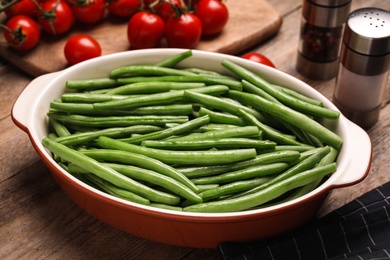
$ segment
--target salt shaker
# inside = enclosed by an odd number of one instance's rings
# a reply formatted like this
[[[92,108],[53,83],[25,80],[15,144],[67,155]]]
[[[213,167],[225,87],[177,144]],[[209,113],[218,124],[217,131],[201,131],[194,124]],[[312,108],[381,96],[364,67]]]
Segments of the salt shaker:
[[[378,121],[382,100],[389,76],[390,62],[390,12],[382,9],[374,8],[363,8],[353,11],[347,18],[341,51],[339,72],[336,79],[336,83],[333,98],[333,102],[345,116],[355,123],[366,129],[371,127]]]
[[[296,68],[298,72],[308,78],[319,80],[325,80],[334,78],[337,74],[339,63],[339,57],[345,21],[350,11],[351,0],[303,0],[301,24]]]

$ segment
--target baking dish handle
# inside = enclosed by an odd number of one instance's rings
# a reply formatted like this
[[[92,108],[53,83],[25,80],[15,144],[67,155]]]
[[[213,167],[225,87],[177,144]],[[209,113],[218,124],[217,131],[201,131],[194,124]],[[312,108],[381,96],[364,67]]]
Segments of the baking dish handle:
[[[16,100],[12,108],[11,115],[12,119],[17,126],[26,132],[28,131],[29,122],[28,121],[31,117],[32,110],[27,108],[35,107],[34,105],[39,99],[38,97],[40,93],[42,93],[47,84],[51,79],[57,75],[57,71],[53,73],[45,74],[34,79],[30,82],[20,94]]]
[[[341,176],[334,181],[334,187],[343,187],[353,185],[362,181],[368,174],[371,166],[372,152],[372,145],[371,140],[368,134],[359,126],[352,122],[348,121],[350,128],[349,136],[351,141],[348,153],[352,154],[351,158],[345,170]]]

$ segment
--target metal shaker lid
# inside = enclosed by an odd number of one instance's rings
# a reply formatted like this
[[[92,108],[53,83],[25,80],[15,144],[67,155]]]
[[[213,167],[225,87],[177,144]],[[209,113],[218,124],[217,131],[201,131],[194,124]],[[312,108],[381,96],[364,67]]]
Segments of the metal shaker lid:
[[[390,12],[377,8],[361,8],[350,13],[347,19],[344,36],[344,41],[347,46],[354,51],[366,55],[384,55],[390,53]]]
[[[326,7],[336,7],[340,6],[345,5],[351,2],[351,0],[308,0],[314,4],[319,5]]]

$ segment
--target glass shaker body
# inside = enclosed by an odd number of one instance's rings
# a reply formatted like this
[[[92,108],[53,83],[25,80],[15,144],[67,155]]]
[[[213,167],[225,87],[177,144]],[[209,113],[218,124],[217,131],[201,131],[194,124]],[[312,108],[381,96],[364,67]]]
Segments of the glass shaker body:
[[[297,71],[306,77],[319,80],[324,80],[332,78],[336,76],[338,70],[340,49],[342,38],[345,20],[350,10],[350,0],[335,0],[331,1],[321,0],[304,0],[302,9],[302,13],[298,53],[296,65]]]
[[[344,35],[340,61],[340,66],[336,81],[334,93],[333,101],[343,114],[352,121],[364,128],[369,128],[375,124],[378,120],[383,97],[389,77],[390,61],[390,13],[384,10],[376,8],[364,8],[356,10],[349,15],[347,21]]]

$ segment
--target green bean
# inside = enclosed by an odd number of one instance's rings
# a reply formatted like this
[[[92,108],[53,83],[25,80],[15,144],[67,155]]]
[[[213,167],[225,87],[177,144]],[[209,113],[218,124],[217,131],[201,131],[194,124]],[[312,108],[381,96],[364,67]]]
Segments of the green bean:
[[[236,125],[224,124],[220,124],[210,123],[204,126],[200,127],[199,132],[204,133],[204,132],[208,132],[218,130],[223,130],[227,128],[234,128],[238,126]]]
[[[142,146],[161,149],[165,149],[172,150],[170,149],[183,150],[199,150],[215,148],[220,149],[237,149],[244,148],[267,149],[273,149],[276,145],[276,143],[266,140],[258,140],[246,138],[225,138],[223,139],[217,139],[195,140],[147,140],[142,142]]]
[[[141,82],[133,83],[117,87],[112,89],[105,94],[110,95],[122,95],[145,94],[149,94],[165,92],[175,90],[183,90],[197,88],[201,88],[207,86],[203,83],[181,82],[166,82],[168,81],[156,82],[151,81],[149,82]]]
[[[157,62],[154,66],[160,67],[164,67],[173,68],[174,67],[182,61],[192,56],[192,50],[187,50],[171,56],[158,63]]]
[[[146,169],[154,171],[172,178],[185,185],[191,189],[195,192],[199,192],[198,191],[197,187],[184,175],[176,170],[172,167],[160,161],[144,155],[125,151],[121,150],[97,149],[90,150],[83,150],[79,152],[83,154],[94,159],[108,162],[119,163],[133,165]]]
[[[193,178],[209,176],[220,174],[231,171],[234,171],[258,165],[270,164],[275,163],[281,162],[290,163],[295,161],[300,158],[300,153],[296,151],[279,151],[275,152],[271,152],[257,155],[256,158],[249,160],[241,162],[228,164],[224,165],[208,166],[198,166],[181,168],[177,168],[177,170],[189,178]]]
[[[121,99],[128,97],[125,95],[109,95],[105,94],[87,93],[63,93],[61,97],[62,102],[71,103],[89,103],[102,102]]]
[[[233,199],[228,199],[217,201],[207,202],[193,205],[183,208],[183,211],[190,212],[232,212],[246,210],[258,206],[278,197],[293,189],[306,185],[316,179],[330,174],[336,170],[336,163],[330,164],[305,171],[279,182],[255,193]]]
[[[66,88],[71,89],[80,89],[84,90],[95,89],[109,88],[118,86],[119,83],[114,79],[106,78],[100,78],[98,79],[92,79],[72,80],[67,80],[66,84]]]
[[[157,191],[152,189],[133,180],[129,178],[124,176],[116,171],[110,168],[103,165],[97,161],[85,155],[66,146],[49,139],[50,138],[45,138],[42,140],[42,144],[53,153],[64,159],[81,167],[103,179],[119,187],[135,193],[146,198],[151,200],[157,202],[165,203],[170,205],[174,205],[178,204],[180,200],[179,197],[166,193]]]
[[[179,135],[187,133],[194,129],[198,128],[208,123],[209,121],[209,117],[207,116],[202,116],[204,117],[196,118],[187,122],[170,128],[164,129],[150,133],[139,136],[137,136],[126,138],[119,139],[119,140],[127,143],[138,144],[145,140],[156,140],[165,138],[170,137],[174,135]]]
[[[316,121],[301,113],[290,108],[286,106],[271,102],[265,99],[255,95],[236,91],[229,91],[229,96],[243,102],[260,110],[270,114],[299,128],[306,132],[311,134],[316,137],[320,140],[338,149],[340,148],[343,142],[342,138]]]
[[[202,191],[203,192],[207,190],[216,188],[220,186],[219,184],[206,184],[204,185],[196,185],[198,188],[200,192],[199,195]]]
[[[122,189],[119,188],[107,181],[96,176],[97,175],[89,174],[84,174],[85,177],[91,182],[107,193],[114,196],[130,201],[138,203],[144,205],[151,205],[150,200],[147,199],[132,192]]]
[[[99,117],[78,115],[73,114],[53,113],[48,113],[49,118],[52,118],[62,122],[65,124],[70,124],[91,127],[122,127],[136,125],[155,125],[160,126],[166,123],[173,123],[171,122],[179,123],[188,122],[188,116],[165,116],[167,115],[159,116],[150,115],[140,116],[103,116]]]
[[[223,150],[219,151],[176,151],[148,148],[126,143],[106,137],[102,136],[97,140],[99,145],[104,148],[115,149],[127,151],[142,154],[156,159],[168,164],[197,164],[210,165],[230,163],[251,159],[256,157],[256,150],[252,148],[248,149]]]
[[[157,131],[161,129],[161,127],[149,125],[135,125],[133,126],[117,128],[106,128],[101,130],[85,132],[75,133],[67,136],[57,137],[56,141],[67,146],[74,145],[82,144],[96,139],[102,135],[114,138],[124,137],[136,133],[148,133]]]
[[[269,83],[256,74],[248,70],[243,67],[232,62],[228,60],[224,60],[221,64],[235,74],[260,88],[277,99],[284,104],[298,111],[312,115],[317,116],[334,119],[338,118],[340,114],[338,111],[318,106],[312,104],[296,98],[287,94],[279,89],[275,88]]]
[[[184,90],[179,90],[177,91],[173,91],[162,93],[150,94],[145,96],[137,97],[131,97],[120,100],[108,101],[106,102],[94,103],[94,107],[98,109],[133,109],[138,107],[156,105],[164,105],[171,104],[178,101],[185,101]],[[213,94],[217,95],[226,93],[228,91],[228,87],[220,85],[215,86],[210,86],[202,88],[194,89],[192,91]]]
[[[209,139],[232,138],[236,137],[247,138],[255,138],[260,139],[261,135],[261,132],[257,127],[253,126],[238,126],[233,128],[233,127],[226,128],[219,130],[211,131],[202,133],[198,133],[181,137],[178,137],[170,139],[171,141],[176,140],[205,140]]]
[[[300,172],[308,170],[315,167],[316,164],[325,156],[331,151],[330,147],[325,147],[320,149],[315,153],[303,160],[293,166],[286,171],[267,182],[250,190],[249,190],[242,194],[239,194],[238,197],[244,196],[248,194],[254,193],[261,190],[266,188],[276,183],[284,180],[299,173]]]
[[[202,198],[196,193],[188,187],[180,182],[172,178],[153,171],[134,166],[111,163],[104,163],[102,164],[132,179],[139,181],[144,181],[150,183],[154,185],[160,186],[173,193],[191,201],[197,203],[202,203]],[[77,165],[76,167],[70,164],[69,169],[72,172],[81,172]]]
[[[207,85],[223,85],[227,86],[231,89],[238,90],[242,90],[242,84],[240,81],[219,76],[211,75],[199,75],[195,74],[190,76],[170,76],[148,77],[136,77],[118,78],[117,80],[121,85],[138,82],[157,81],[181,82],[199,82],[204,83]]]
[[[198,178],[190,179],[195,185],[204,184],[216,184],[233,182],[235,181],[251,179],[280,173],[285,170],[290,166],[285,163],[275,163],[271,164],[259,165],[249,167],[235,171],[225,173],[218,175]]]
[[[270,180],[273,176],[263,176],[265,177],[260,177],[246,180],[242,180],[236,181],[219,186],[215,188],[210,189],[203,191],[199,194],[202,198],[204,202],[214,199],[220,198],[221,197],[225,195],[228,195],[249,190]]]
[[[292,96],[305,102],[310,103],[314,105],[321,106],[323,107],[323,105],[322,101],[308,97],[309,96],[304,95],[293,90],[285,87],[273,84],[270,84],[274,87],[279,89],[287,94]]]
[[[240,118],[231,114],[226,113],[222,113],[210,110],[204,107],[200,107],[199,111],[199,115],[202,116],[207,115],[210,117],[210,121],[214,123],[225,124],[229,124],[233,125],[242,126],[246,125],[244,121]]]
[[[129,66],[125,66],[117,68],[113,70],[109,73],[110,78],[114,79],[123,77],[136,76],[188,76],[197,75],[194,73],[190,72],[179,69],[170,68],[157,66],[153,65],[131,65]]]
[[[54,130],[58,136],[66,136],[71,135],[70,131],[60,122],[58,120],[51,118],[49,121],[51,126],[52,126]]]
[[[215,109],[227,112],[234,115],[239,116],[240,116],[237,111],[241,109],[255,116],[262,122],[267,122],[267,120],[263,115],[258,113],[259,112],[253,113],[252,109],[246,106],[240,104],[234,103],[224,99],[202,93],[196,93],[193,91],[184,91],[184,96],[186,97],[193,102],[199,103],[200,104],[207,108],[211,109]]]
[[[253,125],[259,128],[263,133],[265,138],[267,138],[279,144],[285,144],[292,145],[301,146],[304,144],[299,142],[296,139],[290,135],[286,135],[267,125],[262,123],[258,120],[252,115],[241,109],[239,109],[237,113],[243,118],[243,120],[247,122],[248,124]]]

